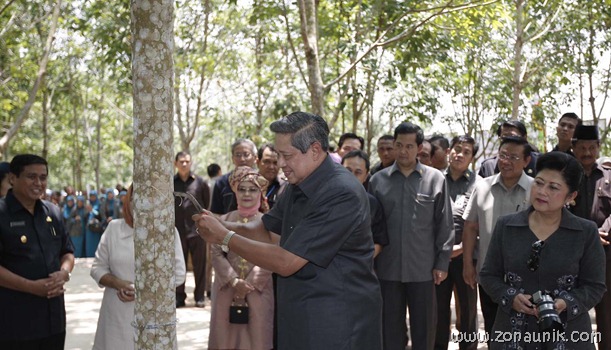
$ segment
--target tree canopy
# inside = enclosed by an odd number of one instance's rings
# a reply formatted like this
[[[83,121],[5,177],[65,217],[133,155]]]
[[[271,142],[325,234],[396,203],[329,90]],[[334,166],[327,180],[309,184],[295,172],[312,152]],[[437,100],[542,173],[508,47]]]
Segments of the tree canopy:
[[[442,132],[447,136],[470,133],[488,153],[496,142],[491,131],[500,119],[518,118],[528,124],[530,141],[542,150],[556,141],[551,128],[563,112],[571,111],[601,126],[601,135],[606,143],[611,118],[606,116],[611,68],[611,0],[597,2],[500,0],[446,1],[350,0],[194,1],[180,0],[175,1],[174,41],[174,153],[184,148],[193,154],[197,172],[204,173],[208,163],[217,162],[226,170],[230,163],[229,145],[238,137],[249,137],[259,144],[270,139],[269,122],[295,110],[315,111],[327,119],[332,129],[332,142],[343,132],[355,132],[366,138],[366,150],[373,151],[377,137],[390,132],[400,121],[410,120],[420,124],[427,133]],[[50,188],[58,189],[69,184],[83,190],[90,186],[113,187],[131,180],[133,157],[130,3],[125,0],[113,1],[87,0],[71,1],[11,0],[0,8],[0,152],[6,161],[16,153],[31,152],[45,155],[51,164]]]

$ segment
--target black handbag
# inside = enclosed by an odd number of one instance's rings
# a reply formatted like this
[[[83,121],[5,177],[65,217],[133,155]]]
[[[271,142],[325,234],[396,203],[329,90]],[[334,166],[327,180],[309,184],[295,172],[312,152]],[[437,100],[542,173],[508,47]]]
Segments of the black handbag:
[[[249,307],[245,299],[242,305],[237,305],[235,298],[229,309],[229,322],[233,324],[248,324],[249,320]]]
[[[91,217],[93,218],[90,218],[87,224],[88,229],[92,232],[95,233],[103,233],[106,227],[105,226],[100,219],[96,217]]]

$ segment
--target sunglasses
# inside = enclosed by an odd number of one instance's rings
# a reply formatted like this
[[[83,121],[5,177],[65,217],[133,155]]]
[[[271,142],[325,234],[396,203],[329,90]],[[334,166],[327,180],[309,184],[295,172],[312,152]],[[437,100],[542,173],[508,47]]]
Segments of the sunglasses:
[[[527,262],[527,265],[530,271],[535,272],[539,267],[540,253],[545,243],[544,241],[540,240],[538,240],[532,244],[530,257],[529,258]]]

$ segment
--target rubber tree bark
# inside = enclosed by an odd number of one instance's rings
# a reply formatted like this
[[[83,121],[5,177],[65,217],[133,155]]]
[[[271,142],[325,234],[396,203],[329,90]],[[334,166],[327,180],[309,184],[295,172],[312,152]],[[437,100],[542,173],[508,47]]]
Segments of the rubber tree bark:
[[[173,53],[174,47],[173,20],[174,2],[169,0],[131,0],[132,39],[132,56],[134,128],[134,195],[132,206],[134,211],[135,269],[136,302],[134,318],[136,349],[176,349],[176,322],[174,268],[174,210],[172,173],[173,149],[172,127],[173,123],[173,80],[174,74]]]

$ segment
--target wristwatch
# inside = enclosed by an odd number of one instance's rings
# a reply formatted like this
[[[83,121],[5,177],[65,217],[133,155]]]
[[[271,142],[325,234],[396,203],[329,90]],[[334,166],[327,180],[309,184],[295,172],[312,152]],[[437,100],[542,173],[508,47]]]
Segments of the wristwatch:
[[[239,281],[239,278],[238,277],[234,277],[231,281],[231,286],[235,288],[235,287]]]
[[[230,240],[235,233],[234,231],[229,231],[223,240],[221,244],[221,248],[223,252],[228,253],[229,251],[229,247],[228,245]]]

